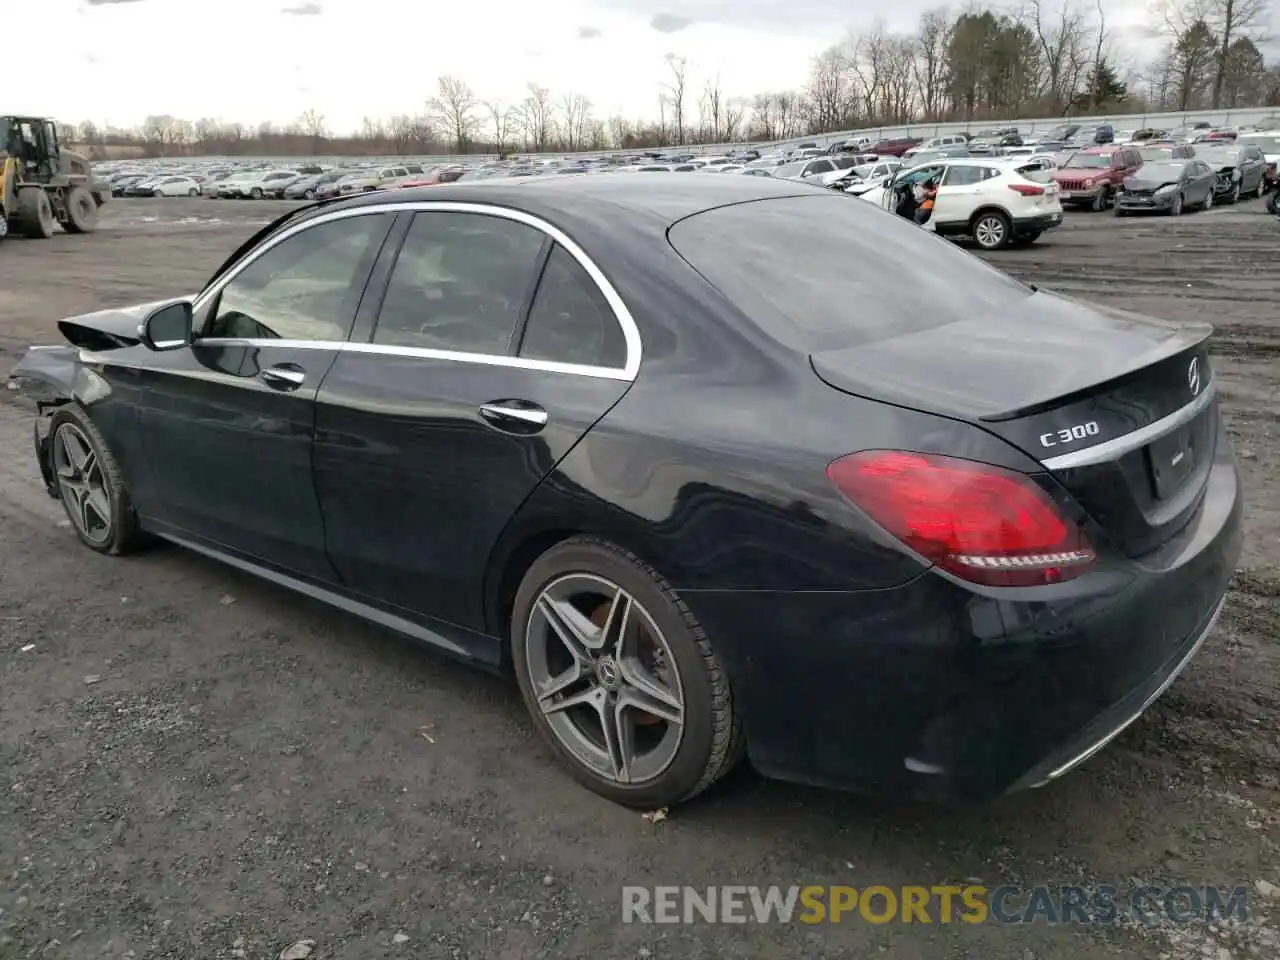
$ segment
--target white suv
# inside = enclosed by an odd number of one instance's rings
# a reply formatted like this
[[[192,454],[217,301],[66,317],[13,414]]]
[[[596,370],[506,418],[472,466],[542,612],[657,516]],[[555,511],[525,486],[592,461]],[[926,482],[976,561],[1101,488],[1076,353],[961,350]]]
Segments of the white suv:
[[[866,193],[862,199],[877,201],[884,209],[901,212],[905,206],[914,210],[914,201],[909,197],[916,185],[930,181],[939,185],[929,226],[940,236],[970,236],[985,250],[996,250],[1015,242],[1032,243],[1046,230],[1059,226],[1064,218],[1057,184],[1033,180],[1013,165],[985,158],[966,158],[937,161],[900,171],[886,189]]]

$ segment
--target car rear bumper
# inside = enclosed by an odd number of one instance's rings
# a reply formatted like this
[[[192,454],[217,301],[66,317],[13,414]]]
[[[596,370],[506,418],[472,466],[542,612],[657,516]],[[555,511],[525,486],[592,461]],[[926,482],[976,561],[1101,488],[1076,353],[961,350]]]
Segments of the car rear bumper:
[[[905,585],[880,591],[795,593],[690,592],[684,597],[723,656],[743,720],[751,761],[763,773],[777,778],[916,800],[979,802],[1060,777],[1122,731],[1166,689],[1209,635],[1242,548],[1241,501],[1234,461],[1225,439],[1219,448],[1199,512],[1179,534],[1150,554],[1134,560],[1109,559],[1085,576],[1049,588],[992,590],[969,588],[931,570]]]
[[[1030,216],[1020,217],[1012,219],[1012,226],[1015,234],[1022,235],[1034,232],[1041,232],[1061,225],[1063,221],[1063,214],[1060,210]]]

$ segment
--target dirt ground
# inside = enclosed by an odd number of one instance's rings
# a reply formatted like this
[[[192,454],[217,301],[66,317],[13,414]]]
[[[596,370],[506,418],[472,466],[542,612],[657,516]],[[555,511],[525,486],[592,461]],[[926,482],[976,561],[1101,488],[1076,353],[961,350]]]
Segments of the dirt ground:
[[[991,259],[1022,279],[1161,316],[1213,320],[1219,331],[1214,363],[1249,496],[1247,549],[1218,632],[1164,698],[1109,748],[1062,781],[976,811],[897,806],[764,781],[746,769],[660,824],[596,799],[558,772],[525,717],[515,688],[316,604],[174,548],[126,560],[103,559],[78,546],[59,508],[38,486],[30,446],[30,416],[6,390],[0,408],[0,957],[272,958],[296,940],[315,940],[313,958],[816,958],[892,956],[909,960],[1089,960],[1106,957],[1230,960],[1279,957],[1280,835],[1280,395],[1280,225],[1255,203],[1167,220],[1122,220],[1082,213],[1032,249],[1004,251]],[[1248,924],[1079,926],[915,925],[623,925],[622,884],[936,884],[969,879],[986,884],[1249,885],[1252,917]],[[6,241],[0,249],[0,375],[34,342],[56,342],[59,316],[189,292],[280,203],[115,200],[98,236]]]

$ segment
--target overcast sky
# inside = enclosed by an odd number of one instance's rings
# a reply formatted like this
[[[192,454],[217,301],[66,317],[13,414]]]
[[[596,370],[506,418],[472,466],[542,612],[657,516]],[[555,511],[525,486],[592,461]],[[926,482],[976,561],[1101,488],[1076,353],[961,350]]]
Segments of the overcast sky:
[[[184,0],[39,0],[43,22],[58,24],[58,44],[10,44],[6,54],[14,76],[44,78],[6,95],[6,109],[53,116],[63,121],[134,125],[150,114],[288,123],[310,108],[323,114],[334,131],[354,130],[362,117],[422,112],[440,74],[463,76],[481,99],[518,100],[531,79],[556,93],[578,92],[590,98],[599,117],[619,111],[630,117],[654,115],[660,86],[671,78],[662,58],[669,52],[688,58],[693,90],[715,75],[730,96],[801,85],[813,55],[854,27],[868,27],[881,15],[893,26],[909,30],[932,0],[902,0],[891,5],[867,0],[555,0],[468,0],[229,0],[207,5]],[[1145,0],[1107,0],[1109,19],[1119,27],[1148,20]]]

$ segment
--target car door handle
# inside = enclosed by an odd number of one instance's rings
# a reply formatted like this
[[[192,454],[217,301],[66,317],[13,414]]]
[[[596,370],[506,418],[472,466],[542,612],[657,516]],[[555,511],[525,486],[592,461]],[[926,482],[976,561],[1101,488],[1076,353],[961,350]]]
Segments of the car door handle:
[[[511,400],[500,400],[481,405],[479,412],[481,418],[494,427],[503,431],[525,434],[537,432],[549,422],[549,416],[546,410],[527,401]]]
[[[282,364],[262,370],[259,375],[262,380],[273,387],[280,389],[292,390],[302,385],[306,376],[305,371],[296,365],[291,364],[287,365]]]

